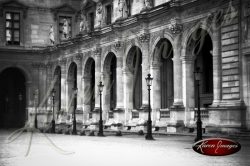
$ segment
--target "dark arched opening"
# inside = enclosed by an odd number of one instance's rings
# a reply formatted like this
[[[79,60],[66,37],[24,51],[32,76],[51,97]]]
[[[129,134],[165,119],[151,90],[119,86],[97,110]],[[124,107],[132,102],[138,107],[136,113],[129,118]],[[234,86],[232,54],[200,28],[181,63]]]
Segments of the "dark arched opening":
[[[5,70],[0,74],[0,88],[1,86],[0,95],[0,128],[12,128],[23,127],[25,123],[26,117],[26,92],[25,81],[26,83],[25,77],[21,70],[16,68],[9,68]]]

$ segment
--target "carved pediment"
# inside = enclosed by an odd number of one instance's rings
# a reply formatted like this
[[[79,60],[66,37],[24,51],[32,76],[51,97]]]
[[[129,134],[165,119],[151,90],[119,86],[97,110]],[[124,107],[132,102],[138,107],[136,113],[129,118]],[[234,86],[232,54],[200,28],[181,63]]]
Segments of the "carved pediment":
[[[13,0],[0,4],[1,13],[0,13],[2,17],[4,9],[11,10],[9,9],[19,10],[23,11],[23,16],[25,19],[27,11],[28,8],[29,7],[19,2]]]
[[[67,4],[63,4],[63,5],[53,9],[54,11],[58,13],[58,12],[67,13],[75,13],[76,11],[74,8]]]
[[[5,8],[14,8],[25,9],[29,8],[27,6],[19,2],[12,0],[13,1],[6,2],[1,4],[2,7]]]

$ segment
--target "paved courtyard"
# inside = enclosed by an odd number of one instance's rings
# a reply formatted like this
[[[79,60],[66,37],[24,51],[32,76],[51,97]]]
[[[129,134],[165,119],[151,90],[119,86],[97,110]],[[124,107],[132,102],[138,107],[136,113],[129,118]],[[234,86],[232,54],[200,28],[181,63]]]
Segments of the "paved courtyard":
[[[250,162],[250,140],[246,139],[233,139],[240,142],[243,148],[237,153],[232,155],[219,157],[204,156],[192,151],[193,137],[189,136],[155,136],[156,140],[152,141],[146,141],[143,136],[131,135],[127,135],[120,137],[109,135],[105,137],[76,136],[66,135],[34,133],[31,138],[31,133],[24,132],[12,142],[8,144],[8,136],[10,139],[11,132],[0,130],[0,166],[141,166],[139,165],[148,166],[152,165],[159,166],[231,166],[249,166]]]

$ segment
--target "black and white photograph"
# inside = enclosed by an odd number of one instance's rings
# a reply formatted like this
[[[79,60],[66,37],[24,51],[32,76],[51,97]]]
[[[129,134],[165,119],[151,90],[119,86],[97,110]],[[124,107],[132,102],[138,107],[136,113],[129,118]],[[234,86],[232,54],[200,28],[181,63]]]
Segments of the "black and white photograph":
[[[250,166],[250,0],[0,0],[0,166],[157,166]]]

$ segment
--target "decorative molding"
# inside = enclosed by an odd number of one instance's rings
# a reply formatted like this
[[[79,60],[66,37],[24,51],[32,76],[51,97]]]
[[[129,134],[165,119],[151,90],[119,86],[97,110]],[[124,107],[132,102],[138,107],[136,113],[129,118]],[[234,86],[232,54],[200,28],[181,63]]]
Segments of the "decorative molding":
[[[170,25],[168,27],[169,30],[171,30],[172,34],[177,34],[181,33],[183,29],[183,25],[180,23],[180,19],[175,17],[170,20]]]
[[[115,50],[120,50],[122,46],[122,45],[121,41],[116,41],[118,42],[115,42],[114,46]]]
[[[101,55],[101,48],[95,48],[93,51],[94,55],[99,56]]]
[[[60,65],[62,66],[66,66],[67,60],[65,57],[64,59],[60,59],[59,62]]]
[[[81,61],[83,57],[82,58],[82,53],[79,53],[74,57],[76,61],[81,62]]]
[[[150,38],[150,34],[148,33],[141,33],[143,34],[139,35],[139,40],[142,44],[143,43],[149,42]]]

